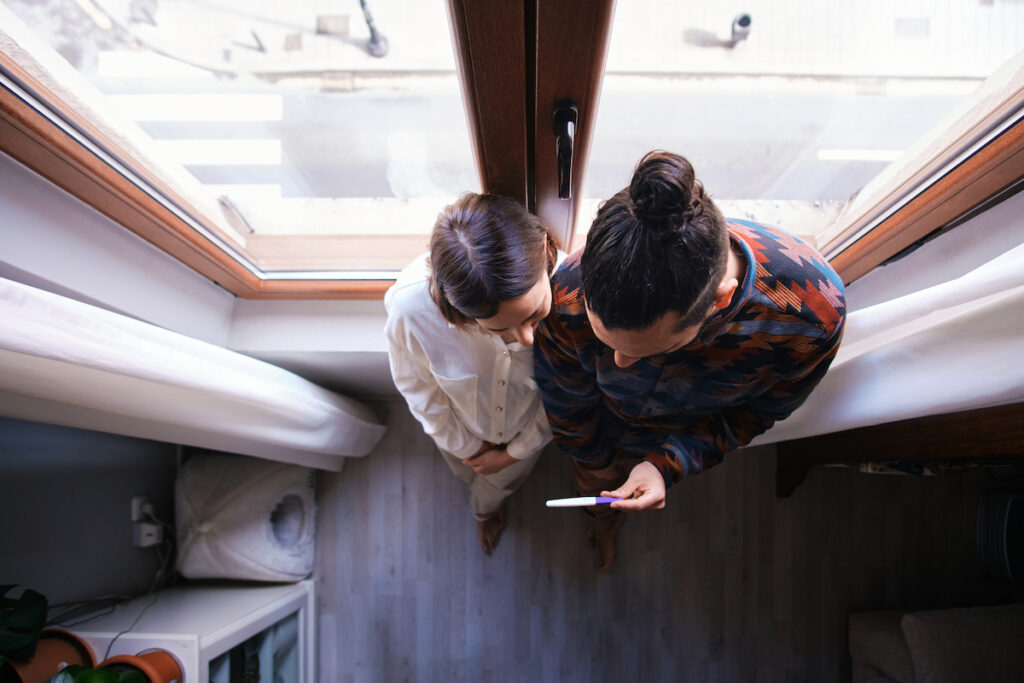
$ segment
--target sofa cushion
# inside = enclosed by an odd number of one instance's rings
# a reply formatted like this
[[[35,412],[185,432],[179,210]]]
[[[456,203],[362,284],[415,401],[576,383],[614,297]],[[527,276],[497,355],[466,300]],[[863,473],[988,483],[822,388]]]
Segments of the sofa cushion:
[[[850,615],[848,636],[849,652],[854,665],[855,681],[869,681],[871,677],[868,672],[874,670],[899,683],[914,683],[914,671],[910,652],[900,626],[900,620],[905,614],[906,610],[884,610],[854,613]]]
[[[986,681],[1003,683],[1024,682],[1024,604],[1000,606],[952,609],[911,613],[904,616],[901,623],[912,658],[916,682],[921,683],[975,683]]]

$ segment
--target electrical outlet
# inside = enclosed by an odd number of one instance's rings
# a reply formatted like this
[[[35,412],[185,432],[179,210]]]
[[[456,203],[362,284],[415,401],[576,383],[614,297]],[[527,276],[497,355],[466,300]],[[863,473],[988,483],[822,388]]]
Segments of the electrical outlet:
[[[163,528],[157,524],[148,522],[135,522],[132,526],[132,542],[134,546],[142,548],[152,546],[161,542],[163,537]]]
[[[140,495],[136,495],[131,498],[131,522],[140,522],[146,520],[146,512],[152,510],[152,507],[147,497]]]
[[[154,509],[147,497],[140,495],[136,495],[131,498],[132,544],[137,547],[148,547],[160,543],[163,539],[163,528],[153,521]]]

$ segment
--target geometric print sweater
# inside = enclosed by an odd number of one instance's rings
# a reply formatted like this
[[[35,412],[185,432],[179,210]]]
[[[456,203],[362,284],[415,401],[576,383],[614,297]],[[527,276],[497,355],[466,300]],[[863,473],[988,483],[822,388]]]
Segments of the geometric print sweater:
[[[668,485],[721,462],[726,452],[743,446],[800,406],[825,374],[838,349],[846,316],[843,281],[813,247],[778,229],[750,221],[727,219],[730,237],[745,263],[745,272],[729,306],[709,318],[694,341],[670,353],[645,358],[626,368],[616,366],[612,350],[594,336],[585,313],[579,266],[582,249],[568,258],[552,277],[553,299],[551,314],[540,324],[534,343],[535,375],[555,440],[564,453],[591,465],[608,462],[619,453],[642,458],[656,466]]]

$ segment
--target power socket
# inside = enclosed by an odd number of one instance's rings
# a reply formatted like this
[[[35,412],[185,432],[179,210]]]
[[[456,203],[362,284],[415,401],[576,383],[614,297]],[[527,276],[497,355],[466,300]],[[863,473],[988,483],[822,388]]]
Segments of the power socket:
[[[148,522],[134,522],[132,525],[132,542],[134,546],[142,548],[159,544],[163,539],[163,530],[161,526],[157,524]]]
[[[149,547],[160,543],[163,539],[163,529],[160,525],[150,521],[154,513],[154,508],[146,496],[136,495],[131,498],[132,544],[137,547]]]
[[[140,522],[147,519],[147,514],[153,514],[153,507],[146,496],[140,495],[136,495],[131,498],[131,522]]]

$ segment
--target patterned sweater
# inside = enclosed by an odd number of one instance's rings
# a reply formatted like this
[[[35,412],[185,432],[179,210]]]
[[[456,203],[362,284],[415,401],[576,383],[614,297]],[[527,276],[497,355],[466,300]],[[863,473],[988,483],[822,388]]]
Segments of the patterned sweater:
[[[668,485],[720,462],[726,452],[744,445],[801,405],[825,373],[838,349],[845,319],[844,287],[838,275],[812,247],[781,230],[752,222],[727,219],[732,242],[742,254],[746,271],[730,305],[710,318],[695,341],[671,353],[644,358],[628,368],[620,368],[614,363],[613,350],[595,338],[585,313],[579,266],[582,250],[572,255],[553,276],[553,311],[541,325],[535,340],[535,375],[556,442],[564,452],[585,463],[605,463],[620,449],[649,461],[657,467]]]

